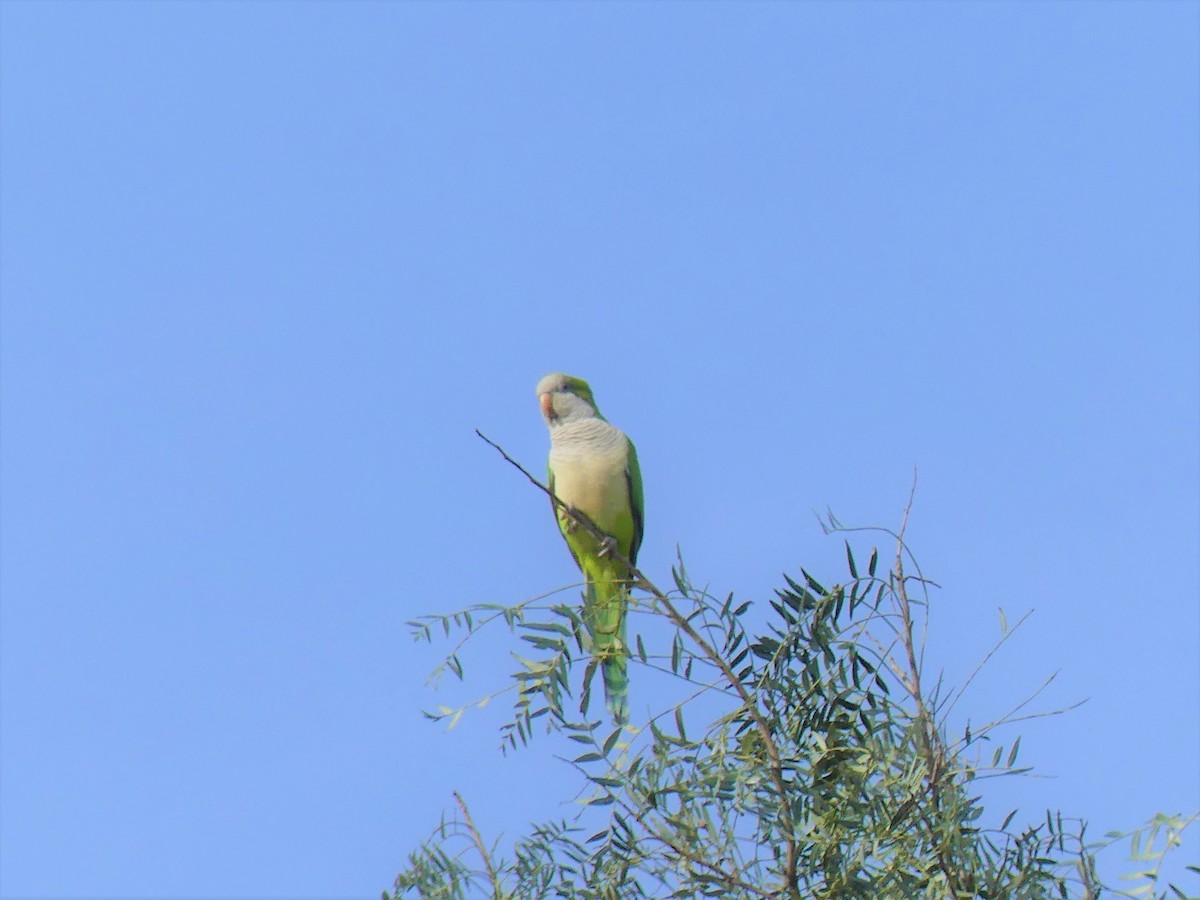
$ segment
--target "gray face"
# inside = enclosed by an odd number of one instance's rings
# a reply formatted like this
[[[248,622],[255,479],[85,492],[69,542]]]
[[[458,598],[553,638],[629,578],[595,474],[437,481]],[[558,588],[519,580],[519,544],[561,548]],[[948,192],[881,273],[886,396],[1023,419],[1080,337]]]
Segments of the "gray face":
[[[539,382],[537,390],[541,411],[548,425],[552,427],[568,422],[589,418],[593,418],[597,415],[595,407],[588,399],[575,393],[574,385],[582,382],[557,371],[546,376]]]
[[[539,397],[545,393],[553,393],[561,391],[565,388],[568,377],[565,373],[559,372],[553,372],[543,377],[539,382],[536,389],[536,393]]]

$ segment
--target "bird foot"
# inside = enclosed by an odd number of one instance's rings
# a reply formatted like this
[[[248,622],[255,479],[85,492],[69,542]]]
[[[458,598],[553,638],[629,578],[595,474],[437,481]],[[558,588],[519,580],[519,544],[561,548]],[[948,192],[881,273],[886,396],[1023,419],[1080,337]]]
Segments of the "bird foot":
[[[606,536],[600,543],[598,555],[601,559],[616,549],[617,543],[615,539],[611,536]]]
[[[573,504],[568,504],[564,515],[562,516],[564,533],[572,534],[578,529],[578,521],[575,517],[576,509]]]

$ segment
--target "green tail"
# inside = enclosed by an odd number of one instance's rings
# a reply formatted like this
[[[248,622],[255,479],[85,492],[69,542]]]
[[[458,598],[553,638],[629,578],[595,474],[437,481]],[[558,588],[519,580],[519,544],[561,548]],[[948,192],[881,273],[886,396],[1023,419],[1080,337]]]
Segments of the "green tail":
[[[620,654],[606,660],[602,663],[602,675],[605,687],[606,705],[616,725],[625,725],[628,721],[628,690],[627,655],[623,650]]]
[[[628,604],[628,592],[620,582],[608,580],[593,581],[589,579],[586,593],[585,618],[592,640],[592,652],[600,664],[605,691],[606,705],[616,724],[622,725],[628,722],[628,682],[627,665],[629,653],[626,638],[626,612]]]

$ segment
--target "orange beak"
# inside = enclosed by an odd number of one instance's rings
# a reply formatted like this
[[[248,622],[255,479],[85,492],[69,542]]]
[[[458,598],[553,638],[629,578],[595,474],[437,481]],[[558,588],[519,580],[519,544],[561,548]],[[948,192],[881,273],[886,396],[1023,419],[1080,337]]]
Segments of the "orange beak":
[[[553,409],[552,402],[552,395],[549,393],[544,393],[539,396],[539,400],[542,414],[549,422],[557,418],[557,416]]]

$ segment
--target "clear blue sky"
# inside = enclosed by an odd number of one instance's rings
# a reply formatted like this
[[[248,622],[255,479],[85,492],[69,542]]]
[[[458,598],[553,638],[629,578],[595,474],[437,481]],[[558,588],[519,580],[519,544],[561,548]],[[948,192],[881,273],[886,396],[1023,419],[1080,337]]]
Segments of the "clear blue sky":
[[[0,892],[7,896],[377,896],[459,788],[489,833],[565,812],[574,780],[537,750],[502,759],[493,707],[446,733],[419,710],[481,693],[509,669],[503,636],[468,660],[469,683],[434,692],[422,683],[439,650],[410,642],[405,620],[482,601],[516,602],[576,579],[543,499],[471,433],[477,426],[536,469],[548,448],[532,389],[541,374],[560,368],[590,379],[605,413],[637,440],[647,489],[646,571],[665,582],[677,543],[698,580],[758,601],[801,565],[832,580],[842,572],[840,540],[822,537],[811,511],[831,506],[847,523],[897,525],[915,465],[921,478],[909,534],[936,593],[930,661],[960,681],[998,635],[997,607],[1035,614],[960,707],[977,722],[997,715],[1059,668],[1043,707],[1091,698],[1075,713],[1025,726],[1022,755],[1050,779],[994,784],[998,808],[1019,803],[1035,821],[1049,805],[1090,819],[1094,834],[1200,805],[1200,317],[1200,6],[1194,3],[718,4],[58,3],[0,2],[0,382],[3,428],[0,661]],[[655,708],[632,672],[634,713]]]

